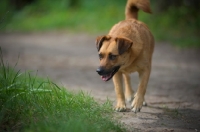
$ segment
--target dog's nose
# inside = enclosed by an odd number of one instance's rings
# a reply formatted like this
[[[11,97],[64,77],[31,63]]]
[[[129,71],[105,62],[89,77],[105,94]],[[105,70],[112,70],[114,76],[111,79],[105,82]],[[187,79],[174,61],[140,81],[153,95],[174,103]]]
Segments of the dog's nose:
[[[98,67],[96,71],[100,76],[103,72],[103,68],[101,67],[100,67],[99,68]]]

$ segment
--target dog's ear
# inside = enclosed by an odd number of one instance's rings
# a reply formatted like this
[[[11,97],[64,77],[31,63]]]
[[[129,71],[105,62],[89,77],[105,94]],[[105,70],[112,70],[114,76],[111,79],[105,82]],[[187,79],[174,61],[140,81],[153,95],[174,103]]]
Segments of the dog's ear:
[[[118,47],[118,51],[119,55],[123,54],[125,52],[131,47],[133,43],[130,39],[119,37],[117,37],[116,40]]]
[[[98,52],[102,46],[104,40],[109,40],[111,37],[107,35],[105,36],[101,36],[97,37],[96,41],[96,45]]]

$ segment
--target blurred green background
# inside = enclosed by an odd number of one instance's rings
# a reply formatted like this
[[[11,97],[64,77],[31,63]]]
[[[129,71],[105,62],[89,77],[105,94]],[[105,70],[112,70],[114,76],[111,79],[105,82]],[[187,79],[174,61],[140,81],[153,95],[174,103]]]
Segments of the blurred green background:
[[[107,33],[113,24],[117,23],[119,21],[124,19],[124,11],[126,0],[58,0],[54,1],[50,0],[0,0],[0,32],[23,32],[54,31],[79,32],[92,34],[96,34]],[[151,0],[151,6],[153,13],[152,15],[141,12],[140,10],[139,19],[147,24],[153,33],[157,41],[164,41],[169,42],[177,46],[182,47],[200,47],[200,1],[198,0]]]

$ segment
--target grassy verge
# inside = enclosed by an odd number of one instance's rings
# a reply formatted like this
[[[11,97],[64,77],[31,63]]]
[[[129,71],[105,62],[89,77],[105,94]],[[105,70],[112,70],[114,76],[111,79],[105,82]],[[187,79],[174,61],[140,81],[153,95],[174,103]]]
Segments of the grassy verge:
[[[31,76],[29,72],[22,73],[19,71],[15,72],[11,67],[3,62],[3,57],[0,51],[0,131],[56,131],[63,132],[61,131],[80,132],[91,132],[114,131],[125,131],[121,124],[115,121],[114,121],[112,112],[111,103],[107,102],[103,104],[99,104],[92,98],[88,95],[82,92],[75,94],[68,91],[62,87],[57,86],[56,84],[52,82],[48,79],[41,79],[36,76]]]

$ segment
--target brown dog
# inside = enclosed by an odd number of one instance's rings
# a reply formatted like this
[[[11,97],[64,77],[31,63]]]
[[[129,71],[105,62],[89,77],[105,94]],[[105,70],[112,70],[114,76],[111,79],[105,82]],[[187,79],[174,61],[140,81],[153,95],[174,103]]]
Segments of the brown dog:
[[[113,77],[113,81],[115,88],[117,99],[116,111],[126,111],[125,97],[128,101],[132,102],[131,106],[133,112],[139,112],[142,107],[147,86],[151,70],[151,65],[152,57],[154,46],[154,40],[153,36],[145,24],[137,20],[138,9],[140,9],[146,12],[151,13],[150,5],[149,0],[128,0],[127,2],[125,14],[126,14],[126,19],[113,26],[108,35],[98,37],[96,41],[96,46],[99,53],[100,66],[97,70],[98,74],[101,76],[102,80],[107,81]],[[137,71],[139,74],[139,80],[140,80],[138,88],[135,95],[132,94],[134,93],[131,87],[130,77],[130,73]],[[122,75],[124,80],[125,86],[125,93],[124,95],[122,80]]]

